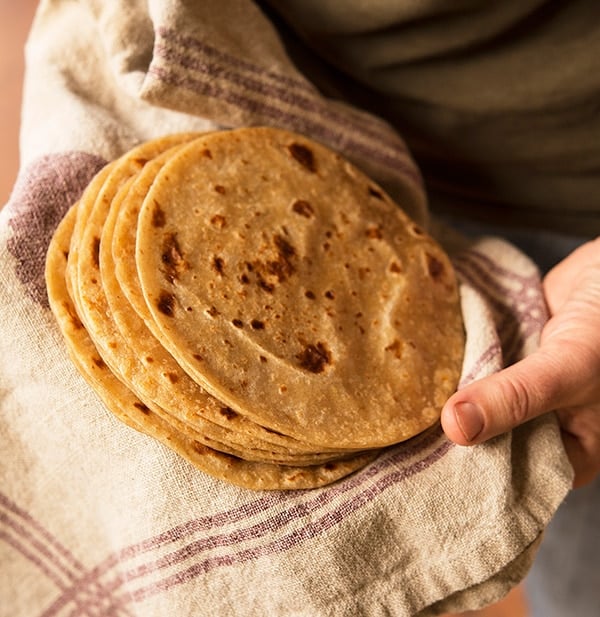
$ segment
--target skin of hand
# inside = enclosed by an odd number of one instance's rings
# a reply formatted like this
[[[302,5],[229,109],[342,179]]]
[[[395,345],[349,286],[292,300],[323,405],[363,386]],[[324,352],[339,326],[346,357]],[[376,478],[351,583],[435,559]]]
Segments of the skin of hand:
[[[537,416],[552,411],[557,412],[566,451],[575,472],[574,487],[582,486],[592,481],[600,472],[600,237],[581,246],[551,270],[544,278],[543,285],[550,316],[542,331],[538,350],[517,363],[495,374],[476,381],[455,393],[447,402],[442,411],[441,420],[443,429],[449,439],[461,445],[479,444],[495,436],[508,431]]]

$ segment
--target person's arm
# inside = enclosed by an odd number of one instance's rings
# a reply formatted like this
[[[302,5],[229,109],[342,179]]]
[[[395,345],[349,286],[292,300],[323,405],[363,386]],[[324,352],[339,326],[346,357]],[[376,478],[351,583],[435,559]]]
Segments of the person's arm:
[[[493,375],[473,383],[453,395],[442,409],[442,426],[447,436],[458,444],[469,445],[483,442],[546,412],[557,410],[567,453],[575,471],[574,487],[581,486],[591,481],[600,471],[600,238],[583,245],[548,273],[544,280],[544,290],[551,317],[543,329],[539,349],[521,361]]]

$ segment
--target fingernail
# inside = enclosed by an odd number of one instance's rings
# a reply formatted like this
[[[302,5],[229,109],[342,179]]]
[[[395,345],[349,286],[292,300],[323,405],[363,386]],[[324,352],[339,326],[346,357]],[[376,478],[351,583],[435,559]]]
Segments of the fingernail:
[[[454,412],[457,423],[463,435],[467,441],[473,441],[482,431],[484,424],[482,413],[475,404],[468,402],[459,402],[454,407]]]

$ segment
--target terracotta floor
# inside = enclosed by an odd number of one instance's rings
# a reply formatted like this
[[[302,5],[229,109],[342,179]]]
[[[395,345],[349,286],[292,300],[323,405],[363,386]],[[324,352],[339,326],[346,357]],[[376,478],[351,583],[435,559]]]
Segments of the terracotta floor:
[[[0,0],[0,82],[3,86],[3,95],[0,99],[0,134],[2,138],[2,147],[0,151],[0,207],[6,203],[15,180],[18,169],[18,137],[23,69],[23,47],[37,2],[31,0],[15,2],[14,0]],[[527,617],[528,613],[522,591],[519,587],[507,596],[505,600],[482,611],[465,613],[471,617]]]

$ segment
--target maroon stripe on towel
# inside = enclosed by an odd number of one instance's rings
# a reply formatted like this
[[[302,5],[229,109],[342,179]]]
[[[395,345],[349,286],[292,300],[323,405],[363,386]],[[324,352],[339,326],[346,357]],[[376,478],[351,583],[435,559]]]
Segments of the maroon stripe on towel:
[[[158,28],[159,37],[155,45],[155,53],[169,63],[176,64],[186,69],[209,75],[214,79],[222,79],[237,88],[241,87],[249,93],[254,93],[296,108],[303,113],[314,113],[329,122],[334,122],[346,130],[360,131],[361,135],[376,140],[379,145],[385,145],[396,151],[408,152],[406,146],[392,127],[376,116],[359,111],[349,106],[344,108],[343,112],[332,106],[309,81],[291,77],[254,64],[244,59],[225,52],[192,37],[181,35],[175,31],[164,28]]]
[[[56,602],[53,611],[45,613],[45,617],[56,614],[60,608],[101,578],[112,595],[125,586],[119,598],[121,603],[141,600],[213,570],[288,550],[329,530],[372,501],[383,492],[424,470],[441,458],[452,447],[438,429],[393,449],[362,471],[344,481],[316,491],[277,492],[237,508],[185,523],[168,531],[126,548],[111,556],[84,576]],[[143,583],[144,578],[168,567],[182,569],[135,590],[126,589],[137,583]],[[148,552],[148,561],[123,572],[126,562]],[[258,513],[264,515],[269,509],[273,512],[260,522],[243,527],[244,520]],[[269,541],[275,531],[283,531],[290,523],[296,528],[275,541]],[[206,554],[216,547],[231,547],[231,552],[217,557]],[[154,558],[156,552],[175,542],[180,546],[169,553]],[[256,546],[235,550],[241,543],[256,540]],[[233,531],[221,531],[225,526],[240,523]],[[193,535],[205,532],[210,533],[194,540]],[[121,570],[109,581],[111,570]],[[193,565],[184,568],[187,561],[192,559]],[[344,499],[330,508],[332,501]],[[412,457],[418,459],[408,463]]]
[[[309,135],[351,155],[356,155],[375,162],[407,177],[415,184],[422,186],[421,176],[407,153],[405,144],[390,126],[378,118],[358,112],[350,107],[343,112],[329,103],[307,82],[282,75],[217,49],[199,40],[178,34],[165,28],[159,28],[154,50],[155,58],[148,72],[164,83],[222,101],[256,117],[256,121],[271,121],[292,130]]]
[[[47,308],[49,307],[46,291],[44,276],[45,257],[51,237],[59,222],[70,206],[78,200],[82,192],[96,172],[105,164],[104,160],[96,156],[80,152],[71,152],[44,156],[36,160],[21,171],[5,209],[13,235],[8,239],[7,248],[16,261],[16,273],[28,295],[36,302]]]

